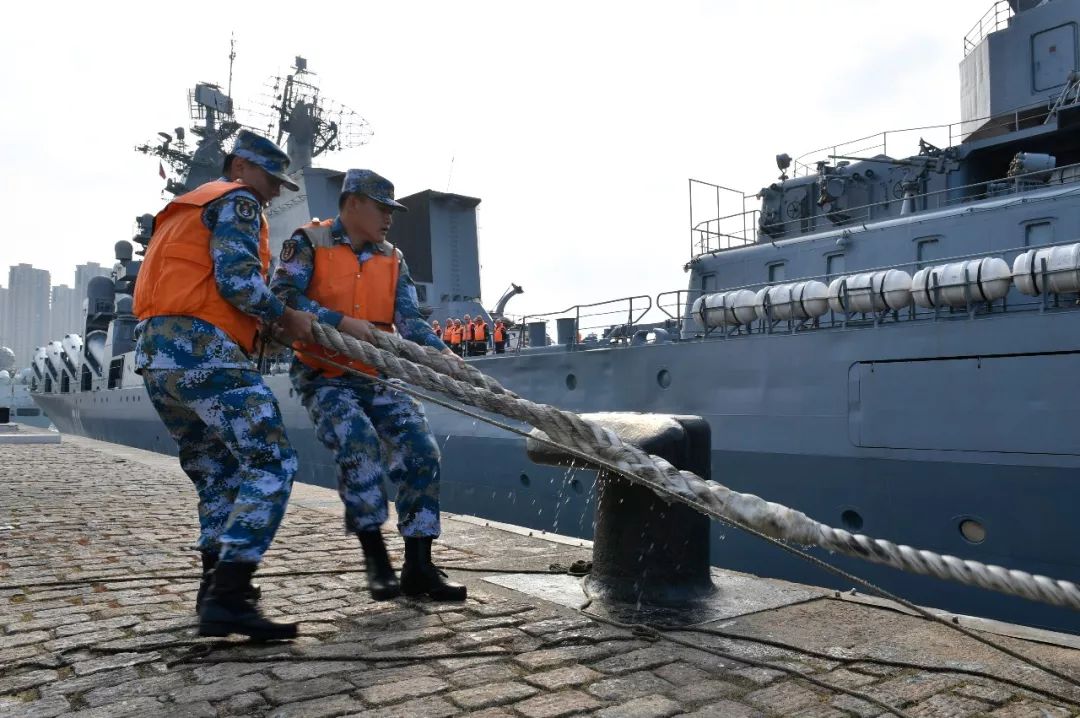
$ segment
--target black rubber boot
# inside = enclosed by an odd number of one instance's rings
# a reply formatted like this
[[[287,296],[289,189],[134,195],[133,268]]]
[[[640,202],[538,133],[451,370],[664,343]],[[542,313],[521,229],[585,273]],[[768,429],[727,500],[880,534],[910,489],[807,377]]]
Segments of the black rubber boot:
[[[401,575],[401,588],[406,595],[413,596],[426,594],[436,601],[464,601],[467,596],[467,589],[464,585],[447,581],[447,575],[435,567],[431,560],[431,548],[433,539],[429,537],[405,537],[405,557]]]
[[[214,569],[218,561],[218,554],[215,552],[201,552],[202,562],[202,575],[200,584],[196,598],[196,614],[200,613],[203,602],[206,596],[211,584]],[[251,584],[251,588],[249,596],[252,603],[257,602],[261,596],[261,588],[256,584]]]
[[[257,564],[224,561],[218,563],[214,569],[212,582],[201,608],[198,632],[200,636],[224,637],[234,633],[247,636],[256,641],[278,640],[295,638],[298,634],[297,623],[275,623],[263,617],[251,599],[251,578],[257,568]]]
[[[389,600],[400,595],[401,589],[398,579],[392,567],[381,531],[377,530],[357,532],[365,558],[365,567],[369,589],[373,599],[377,601]]]

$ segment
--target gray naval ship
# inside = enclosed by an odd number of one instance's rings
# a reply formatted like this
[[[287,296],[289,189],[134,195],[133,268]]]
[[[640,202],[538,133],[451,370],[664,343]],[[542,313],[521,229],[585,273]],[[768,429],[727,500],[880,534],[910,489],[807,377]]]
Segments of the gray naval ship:
[[[996,4],[963,41],[961,122],[939,128],[946,142],[911,141],[908,156],[892,157],[899,134],[884,132],[807,157],[778,156],[779,179],[750,194],[691,181],[691,198],[709,194],[708,212],[693,198],[688,284],[655,297],[637,295],[516,320],[521,339],[507,354],[473,357],[477,367],[527,398],[576,411],[633,411],[701,415],[712,425],[712,476],[722,483],[796,508],[819,520],[909,545],[1074,581],[1080,580],[1075,507],[1080,496],[1080,440],[1072,424],[1080,388],[1080,0],[1011,1]],[[113,280],[95,279],[88,291],[85,331],[37,350],[33,397],[61,431],[168,453],[176,451],[133,370],[131,296],[140,265],[129,242],[119,242]],[[443,450],[442,498],[446,510],[563,534],[592,536],[593,474],[532,465],[519,437],[431,404],[428,417]],[[391,240],[403,249],[430,317],[501,316],[516,286],[489,312],[481,306],[474,198],[426,190],[401,200],[412,210],[393,226]],[[314,217],[333,217],[342,172],[311,167],[311,157],[336,145],[341,132],[309,91],[290,103],[288,86],[278,107],[301,189],[270,207],[275,251],[292,229]],[[913,601],[946,610],[1080,633],[1076,613],[833,556],[821,556]],[[199,145],[190,156],[169,142],[142,148],[183,166],[187,181],[169,186],[176,193],[217,175],[224,140],[235,130],[230,100],[218,87],[199,85],[192,96],[201,123]],[[713,525],[711,559],[721,567],[846,589],[812,566],[732,529]],[[336,471],[277,362],[267,373],[303,462],[300,480],[333,487]],[[293,90],[312,79],[300,63],[286,82]],[[145,216],[136,244],[150,240]]]

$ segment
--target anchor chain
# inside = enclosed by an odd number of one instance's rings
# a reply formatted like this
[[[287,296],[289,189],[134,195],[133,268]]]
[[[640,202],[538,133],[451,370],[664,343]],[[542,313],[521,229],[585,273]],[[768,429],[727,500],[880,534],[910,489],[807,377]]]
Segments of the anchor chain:
[[[663,486],[666,493],[711,516],[743,523],[771,537],[803,545],[814,545],[839,553],[903,570],[1013,595],[1048,604],[1080,610],[1080,588],[1074,583],[924,550],[827,526],[796,510],[746,493],[737,492],[717,482],[706,480],[688,471],[677,469],[667,461],[622,441],[613,431],[570,412],[521,398],[469,365],[386,332],[375,332],[377,346],[341,333],[326,324],[314,323],[312,327],[316,340],[324,347],[372,366],[390,377],[445,394],[463,403],[529,424],[545,433],[551,439],[606,460],[636,477],[636,481],[652,488]]]

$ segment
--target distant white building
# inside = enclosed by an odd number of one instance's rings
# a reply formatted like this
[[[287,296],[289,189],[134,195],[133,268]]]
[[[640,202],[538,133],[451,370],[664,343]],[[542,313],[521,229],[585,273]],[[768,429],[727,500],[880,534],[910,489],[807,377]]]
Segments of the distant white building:
[[[70,333],[83,334],[82,319],[82,304],[77,295],[76,290],[66,285],[62,284],[52,287],[51,316],[49,339],[59,339]]]
[[[51,327],[50,304],[50,275],[48,271],[34,268],[28,264],[19,264],[10,267],[5,315],[7,344],[15,353],[17,366],[24,367],[30,364],[34,350],[48,341]]]

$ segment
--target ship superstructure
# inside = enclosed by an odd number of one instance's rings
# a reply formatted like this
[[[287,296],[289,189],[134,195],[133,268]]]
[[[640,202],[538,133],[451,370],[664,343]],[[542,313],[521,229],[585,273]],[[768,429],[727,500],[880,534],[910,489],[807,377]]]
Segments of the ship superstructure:
[[[470,360],[523,397],[577,411],[638,411],[701,415],[712,425],[714,479],[798,509],[819,520],[908,544],[1066,579],[1080,579],[1069,507],[1077,498],[1080,443],[1071,430],[1072,398],[1080,388],[1080,62],[1077,30],[1080,0],[999,3],[963,42],[961,120],[910,142],[914,155],[893,157],[904,133],[886,133],[796,158],[777,156],[780,178],[752,194],[694,182],[688,286],[654,296],[636,295],[519,319],[530,340],[509,354]],[[130,256],[119,261],[111,297],[88,303],[86,340],[39,349],[36,399],[61,430],[172,453],[175,449],[130,367],[130,288],[138,269]],[[443,449],[443,508],[565,534],[592,535],[592,475],[531,465],[519,439],[437,406],[428,406],[429,421]],[[440,319],[480,307],[475,212],[478,199],[429,191],[405,198],[411,223],[395,223],[391,239],[404,249],[432,316]],[[1074,613],[830,557],[836,563],[922,604],[1070,631],[1080,630]],[[712,556],[720,566],[819,584],[829,578],[755,540],[714,526]],[[300,172],[301,192],[280,199],[270,210],[276,241],[310,217],[334,215],[340,173],[307,167]],[[321,446],[284,375],[268,376],[301,457],[301,480],[332,485],[334,460]]]

